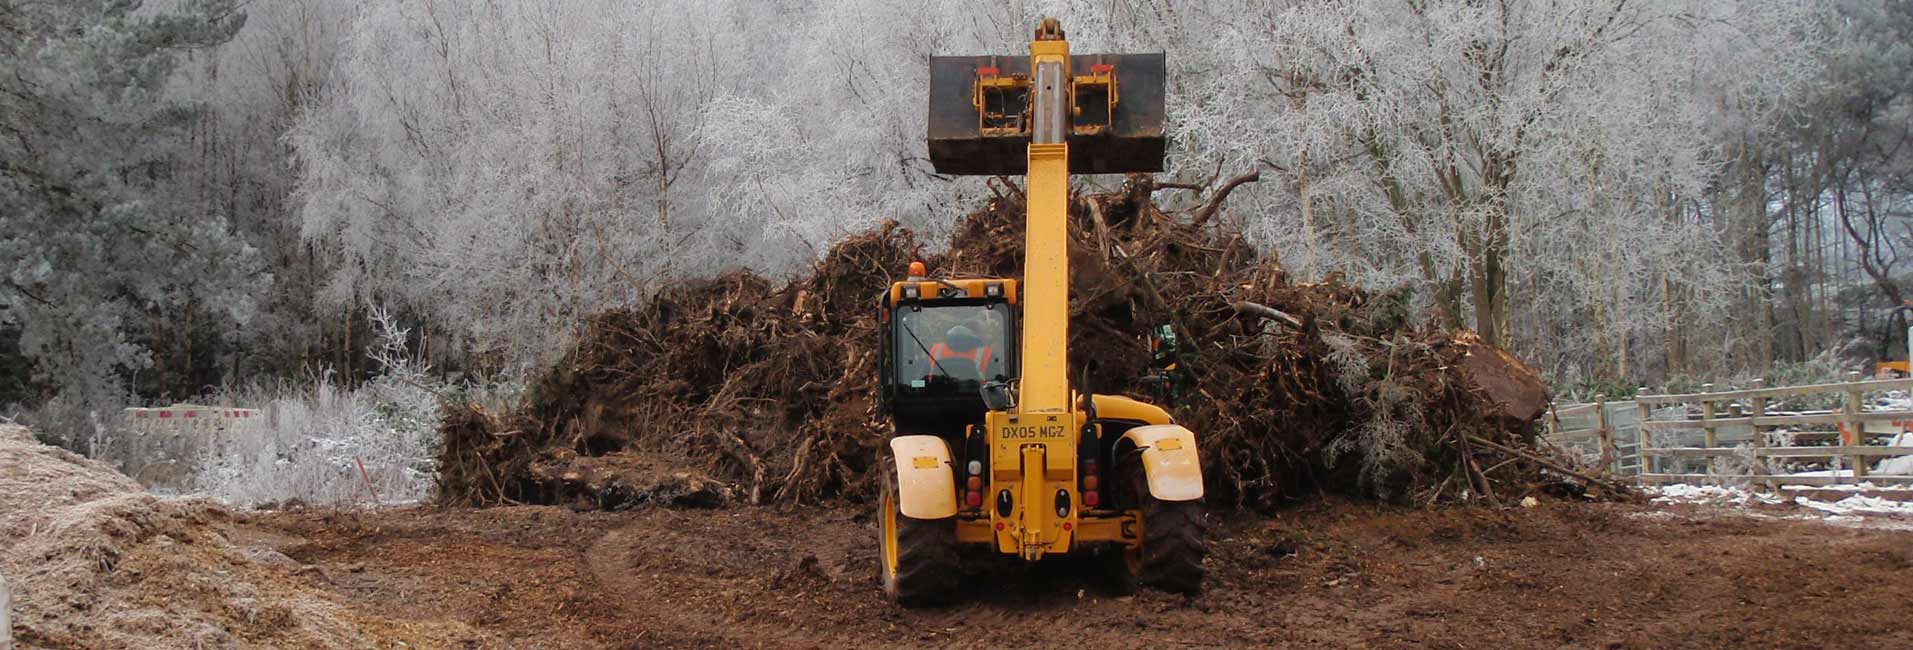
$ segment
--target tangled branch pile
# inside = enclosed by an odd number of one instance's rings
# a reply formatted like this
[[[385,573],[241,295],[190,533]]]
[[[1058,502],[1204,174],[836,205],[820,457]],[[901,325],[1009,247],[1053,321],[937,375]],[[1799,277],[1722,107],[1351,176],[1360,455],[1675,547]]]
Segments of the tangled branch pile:
[[[1361,493],[1392,500],[1496,499],[1555,486],[1575,491],[1623,489],[1535,450],[1527,429],[1546,407],[1546,390],[1531,369],[1467,332],[1450,332],[1415,324],[1403,293],[1372,294],[1332,278],[1322,283],[1292,283],[1276,258],[1257,254],[1238,233],[1213,221],[1222,191],[1195,211],[1165,214],[1149,197],[1159,188],[1137,175],[1118,192],[1072,197],[1071,373],[1097,392],[1137,392],[1155,357],[1142,334],[1168,324],[1188,350],[1180,365],[1186,381],[1171,412],[1201,437],[1212,502],[1264,507],[1309,489]],[[508,414],[458,408],[447,421],[440,496],[450,503],[595,501],[600,508],[647,500],[697,504],[742,497],[754,502],[867,496],[873,488],[871,467],[889,431],[873,410],[878,342],[875,296],[918,258],[955,277],[1021,275],[1023,206],[1017,189],[1005,186],[989,204],[960,221],[948,251],[928,257],[912,233],[892,222],[837,244],[809,274],[782,287],[748,272],[675,284],[641,307],[608,312],[594,319],[577,350],[541,381],[524,410]]]

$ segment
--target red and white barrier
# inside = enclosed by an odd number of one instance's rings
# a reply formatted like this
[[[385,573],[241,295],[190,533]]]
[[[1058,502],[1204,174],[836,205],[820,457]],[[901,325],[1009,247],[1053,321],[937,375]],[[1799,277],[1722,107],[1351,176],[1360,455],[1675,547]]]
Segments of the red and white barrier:
[[[125,417],[131,427],[141,433],[176,432],[185,430],[206,431],[236,431],[253,429],[263,425],[263,414],[261,410],[181,404],[171,406],[154,408],[125,408]]]

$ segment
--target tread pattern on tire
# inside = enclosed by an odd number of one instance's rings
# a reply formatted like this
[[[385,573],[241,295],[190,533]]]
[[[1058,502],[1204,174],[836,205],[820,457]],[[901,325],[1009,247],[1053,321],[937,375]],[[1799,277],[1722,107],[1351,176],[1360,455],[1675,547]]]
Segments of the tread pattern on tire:
[[[895,580],[895,597],[898,603],[907,607],[935,606],[949,603],[955,594],[959,575],[959,570],[953,519],[918,520],[898,514],[897,518],[898,530],[898,565]]]
[[[896,602],[905,607],[923,607],[947,604],[953,601],[960,573],[954,518],[928,519],[915,519],[905,516],[898,510],[894,514],[897,527],[897,572],[884,587]],[[894,461],[887,453],[883,460],[886,468],[882,488],[885,492],[879,507],[899,509]]]
[[[1200,502],[1166,502],[1146,497],[1143,504],[1144,540],[1138,581],[1144,586],[1163,591],[1194,596],[1199,593],[1204,575],[1202,560],[1206,556],[1205,527]]]
[[[1133,578],[1139,586],[1167,592],[1193,596],[1199,594],[1204,574],[1202,562],[1207,553],[1206,525],[1200,501],[1164,502],[1149,496],[1139,451],[1121,459],[1121,476],[1128,483],[1125,487],[1134,506],[1141,509],[1144,533],[1140,565]]]

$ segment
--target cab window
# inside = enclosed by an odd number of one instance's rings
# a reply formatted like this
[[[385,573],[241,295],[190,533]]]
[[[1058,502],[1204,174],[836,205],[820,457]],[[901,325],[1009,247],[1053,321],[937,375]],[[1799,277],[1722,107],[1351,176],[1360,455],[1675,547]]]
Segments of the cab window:
[[[1011,354],[1010,315],[1007,305],[999,303],[969,305],[905,306],[897,310],[897,331],[894,340],[897,363],[895,367],[897,384],[918,388],[943,380],[974,382],[1008,376],[1011,372],[1008,363]]]

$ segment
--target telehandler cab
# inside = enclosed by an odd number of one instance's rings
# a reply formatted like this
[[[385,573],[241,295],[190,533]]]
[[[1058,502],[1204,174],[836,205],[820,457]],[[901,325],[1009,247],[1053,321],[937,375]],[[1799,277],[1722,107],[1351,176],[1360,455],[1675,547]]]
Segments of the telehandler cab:
[[[1125,589],[1139,585],[1191,595],[1199,591],[1206,551],[1202,508],[1203,484],[1194,435],[1160,408],[1121,396],[1079,394],[1068,385],[1068,186],[1070,173],[1160,172],[1163,152],[1163,55],[1072,55],[1059,23],[1051,17],[1038,26],[1027,57],[932,57],[928,141],[933,164],[940,173],[976,175],[1026,174],[1026,261],[1022,279],[934,278],[917,262],[880,297],[884,333],[879,402],[898,432],[889,442],[880,507],[881,581],[887,594],[906,607],[949,602],[958,591],[958,545],[980,545],[1030,561],[1057,554],[1094,554]]]

